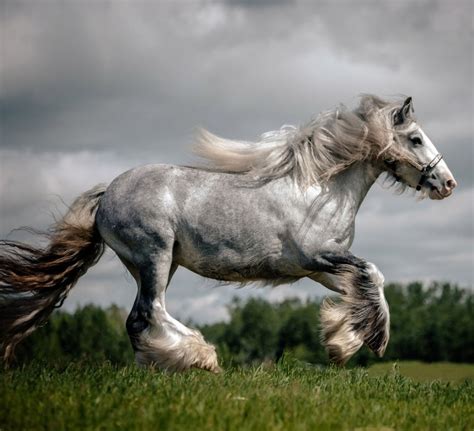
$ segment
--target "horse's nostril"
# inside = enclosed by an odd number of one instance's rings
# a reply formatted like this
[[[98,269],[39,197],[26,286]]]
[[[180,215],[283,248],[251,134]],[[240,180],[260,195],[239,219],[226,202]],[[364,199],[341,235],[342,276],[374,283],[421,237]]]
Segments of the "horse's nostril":
[[[454,189],[455,188],[457,184],[455,180],[454,179],[450,179],[446,181],[445,187],[450,190]]]

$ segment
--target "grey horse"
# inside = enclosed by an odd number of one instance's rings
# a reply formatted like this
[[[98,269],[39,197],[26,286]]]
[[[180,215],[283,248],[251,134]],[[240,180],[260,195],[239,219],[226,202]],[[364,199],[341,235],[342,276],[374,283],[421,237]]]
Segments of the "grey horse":
[[[390,102],[365,94],[356,109],[339,108],[321,114],[302,128],[286,127],[263,135],[259,143],[225,140],[202,130],[195,149],[207,162],[201,166],[147,165],[123,173],[108,186],[99,186],[83,194],[74,202],[66,216],[52,228],[48,247],[36,248],[14,241],[2,241],[0,260],[0,294],[4,299],[0,306],[0,339],[5,360],[10,361],[15,345],[46,320],[54,307],[60,304],[79,277],[100,258],[105,244],[112,248],[137,282],[138,293],[126,325],[139,365],[154,365],[169,371],[180,371],[195,367],[217,372],[219,368],[215,348],[206,342],[199,331],[187,327],[173,318],[166,310],[165,292],[179,264],[204,277],[227,282],[273,284],[289,283],[307,277],[340,294],[341,300],[336,302],[326,300],[321,307],[322,340],[332,361],[343,365],[364,343],[379,356],[383,355],[389,339],[389,310],[383,294],[384,277],[375,265],[351,254],[356,214],[369,189],[383,172],[400,188],[414,188],[420,197],[443,199],[452,193],[456,182],[442,157],[414,118],[411,98]]]

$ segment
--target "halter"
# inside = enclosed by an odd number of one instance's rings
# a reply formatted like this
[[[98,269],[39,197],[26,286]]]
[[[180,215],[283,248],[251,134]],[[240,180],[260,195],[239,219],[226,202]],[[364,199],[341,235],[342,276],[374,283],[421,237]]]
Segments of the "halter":
[[[416,185],[416,190],[419,191],[425,182],[431,172],[437,165],[442,159],[443,157],[439,152],[429,163],[421,166],[414,166],[416,165],[409,163],[418,170],[421,174],[419,182],[417,186]]]
[[[415,190],[419,191],[426,181],[429,175],[441,160],[443,157],[439,152],[429,163],[422,165],[415,162],[407,161],[411,166],[421,173],[420,178]],[[392,161],[386,160],[385,163],[393,169],[393,166],[396,165],[396,161]],[[395,172],[395,167],[393,174],[398,182],[400,178]]]

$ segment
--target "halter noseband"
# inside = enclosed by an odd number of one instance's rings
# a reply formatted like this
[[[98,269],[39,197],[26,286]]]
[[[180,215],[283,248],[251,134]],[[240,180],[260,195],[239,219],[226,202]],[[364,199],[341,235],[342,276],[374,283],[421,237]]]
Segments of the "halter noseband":
[[[413,162],[408,161],[409,164],[421,173],[420,179],[416,187],[416,190],[419,191],[432,171],[442,159],[444,157],[439,153],[428,163],[423,165]],[[396,161],[388,161],[388,160],[384,162],[393,169],[393,167],[396,163]],[[401,178],[397,175],[396,175],[395,168],[393,174],[398,182]]]
[[[443,157],[439,152],[429,163],[421,166],[422,167],[411,165],[413,166],[422,173],[421,174],[420,179],[418,185],[416,186],[416,190],[419,191],[425,182],[431,172],[437,165],[442,159]]]

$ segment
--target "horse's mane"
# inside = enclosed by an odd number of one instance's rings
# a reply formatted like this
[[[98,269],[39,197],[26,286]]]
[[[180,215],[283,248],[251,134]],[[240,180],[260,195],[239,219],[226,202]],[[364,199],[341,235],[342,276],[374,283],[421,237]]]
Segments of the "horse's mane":
[[[405,160],[411,157],[397,144],[397,136],[394,132],[393,117],[402,105],[402,101],[389,102],[372,95],[362,95],[359,106],[351,111],[341,105],[336,109],[322,113],[302,127],[284,126],[280,129],[263,134],[258,142],[248,142],[221,138],[205,130],[200,130],[194,149],[197,154],[208,161],[208,169],[242,174],[253,179],[267,181],[288,175],[292,177],[298,185],[304,188],[316,183],[323,183],[355,163],[372,159],[382,159]]]

